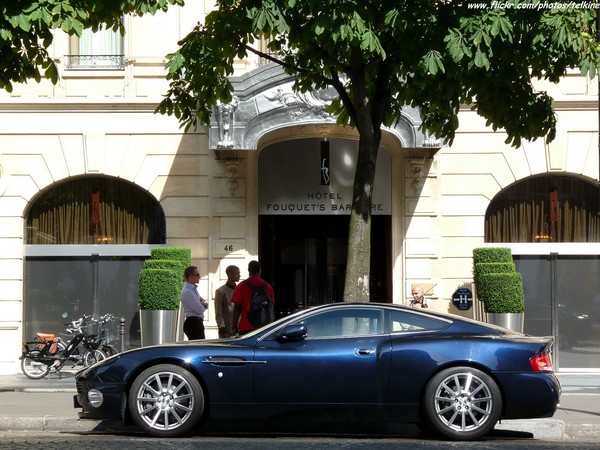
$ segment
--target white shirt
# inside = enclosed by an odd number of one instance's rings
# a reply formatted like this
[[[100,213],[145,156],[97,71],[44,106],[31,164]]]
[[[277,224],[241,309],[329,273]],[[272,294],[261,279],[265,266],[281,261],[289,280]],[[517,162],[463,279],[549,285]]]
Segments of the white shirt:
[[[195,284],[186,281],[182,289],[180,296],[181,302],[184,308],[185,318],[195,316],[203,318],[205,312],[208,308],[208,303],[200,295]]]

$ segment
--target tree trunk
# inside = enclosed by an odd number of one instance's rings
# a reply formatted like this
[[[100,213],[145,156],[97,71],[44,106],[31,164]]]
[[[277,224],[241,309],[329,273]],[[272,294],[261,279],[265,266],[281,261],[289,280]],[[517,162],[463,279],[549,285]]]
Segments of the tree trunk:
[[[352,210],[350,221],[347,262],[344,291],[344,301],[353,302],[370,302],[370,289],[369,285],[370,275],[371,241],[371,211],[376,159],[380,140],[380,133],[376,133],[365,136],[361,132],[353,191]]]

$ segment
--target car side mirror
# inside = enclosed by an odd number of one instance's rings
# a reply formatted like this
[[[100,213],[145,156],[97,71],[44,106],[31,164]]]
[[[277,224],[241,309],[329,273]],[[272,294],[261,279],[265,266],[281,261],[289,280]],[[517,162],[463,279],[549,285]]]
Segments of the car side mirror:
[[[277,336],[277,340],[281,342],[295,342],[304,340],[306,338],[308,331],[306,325],[302,324],[286,325]]]

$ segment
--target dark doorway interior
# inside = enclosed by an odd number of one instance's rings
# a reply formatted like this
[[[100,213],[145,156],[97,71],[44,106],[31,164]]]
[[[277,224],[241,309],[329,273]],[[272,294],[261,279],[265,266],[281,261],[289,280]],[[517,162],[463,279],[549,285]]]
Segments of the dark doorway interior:
[[[343,295],[349,223],[349,216],[274,216],[261,215],[259,221],[260,232],[259,251],[263,277],[274,286],[276,298],[276,315],[280,317],[301,309],[321,304],[343,301]],[[372,216],[371,278],[370,283],[371,301],[386,302],[391,301],[391,216]]]

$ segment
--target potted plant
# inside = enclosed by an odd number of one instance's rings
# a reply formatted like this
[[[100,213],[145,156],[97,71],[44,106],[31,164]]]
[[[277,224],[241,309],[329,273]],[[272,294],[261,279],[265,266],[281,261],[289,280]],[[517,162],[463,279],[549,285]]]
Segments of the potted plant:
[[[474,279],[477,298],[482,301],[488,318],[488,322],[519,332],[523,332],[524,306],[524,294],[521,274],[516,272],[510,248],[481,248],[473,250],[474,260]]]
[[[138,293],[140,312],[141,346],[144,346],[176,341],[178,338],[180,302],[180,293],[183,283],[183,276],[184,268],[191,264],[191,249],[174,247],[160,247],[152,250],[151,258],[146,260],[139,276],[139,289]]]

